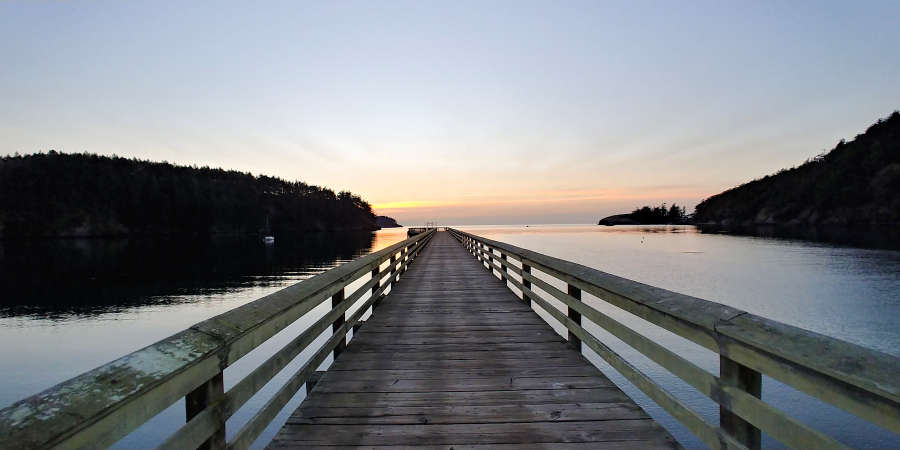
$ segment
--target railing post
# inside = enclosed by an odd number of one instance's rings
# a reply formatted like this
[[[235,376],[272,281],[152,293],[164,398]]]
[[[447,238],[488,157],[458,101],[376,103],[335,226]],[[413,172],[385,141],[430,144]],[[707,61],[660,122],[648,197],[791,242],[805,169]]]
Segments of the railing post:
[[[324,374],[324,371],[314,371],[310,376],[306,382],[306,391],[307,395],[311,393],[315,386]]]
[[[507,261],[507,256],[506,254],[501,252],[501,254],[500,259],[504,262],[502,263],[501,264],[501,280],[505,283],[507,279],[506,276],[507,271],[507,267],[504,263],[508,262]]]
[[[390,267],[389,278],[391,286],[392,287],[396,280],[396,263],[397,259],[396,254],[395,254],[390,257]]]
[[[757,398],[761,398],[761,374],[754,370],[729,359],[724,356],[720,356],[720,382],[724,385],[734,387],[749,393]],[[760,430],[720,405],[720,425],[722,429],[751,450],[761,448],[761,435]]]
[[[214,403],[223,399],[225,395],[223,376],[223,371],[219,373],[192,391],[185,397],[186,413],[186,421],[190,421],[195,416]],[[206,441],[198,449],[207,450],[226,449],[226,432],[224,416],[222,416],[218,430]]]
[[[493,248],[489,246],[487,246],[488,260],[488,265],[487,269],[493,276],[493,263],[494,259],[493,252]]]
[[[333,295],[331,305],[333,309],[345,300],[345,289],[343,288]],[[346,335],[333,350],[333,356],[335,360],[346,347]],[[339,316],[332,324],[332,329],[335,333],[344,324],[346,313]]]
[[[531,274],[531,266],[524,263],[524,260],[522,264],[522,269],[523,273]],[[531,282],[525,278],[524,274],[522,277],[522,283],[525,288],[531,289]],[[531,299],[523,291],[522,296],[522,300],[528,303],[529,306],[531,306]]]
[[[581,341],[570,329],[568,332],[568,337],[569,345],[581,353]],[[569,284],[568,285],[567,293],[574,298],[579,301],[581,300],[581,290],[573,285]],[[573,321],[579,325],[581,325],[581,314],[575,311],[571,308],[567,306],[568,317]]]
[[[405,263],[407,265],[402,268],[401,274],[406,272],[409,268],[409,263],[406,263],[406,261],[412,260],[412,256],[413,252],[409,249],[415,247],[419,244],[418,243],[414,243],[405,248],[401,255],[401,267]]]
[[[371,274],[372,279],[377,279],[380,272],[380,265],[379,265],[372,269]],[[375,283],[371,289],[371,295],[375,295],[380,286],[380,280]],[[379,298],[373,301],[372,308],[373,312],[379,306],[381,298]]]

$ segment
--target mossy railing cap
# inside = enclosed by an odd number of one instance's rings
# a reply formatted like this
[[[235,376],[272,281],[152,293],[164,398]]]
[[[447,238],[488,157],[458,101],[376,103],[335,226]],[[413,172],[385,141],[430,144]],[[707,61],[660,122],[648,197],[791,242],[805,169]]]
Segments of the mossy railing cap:
[[[502,267],[518,274],[522,281],[510,279],[511,283],[525,293],[528,299],[540,296],[530,289],[532,283],[580,313],[586,315],[624,341],[725,406],[741,410],[744,415],[761,414],[753,420],[771,423],[777,412],[767,410],[760,414],[762,406],[740,393],[733,394],[720,380],[657,344],[653,343],[575,298],[495,255],[494,250],[519,260],[523,268],[534,268],[595,296],[602,300],[707,348],[754,371],[770,376],[896,433],[900,433],[900,358],[748,313],[738,309],[629,280],[588,267],[454,229],[450,231],[469,241],[474,253],[499,272]],[[579,333],[585,332],[581,326],[560,315],[563,324]],[[782,430],[786,436],[790,430]]]
[[[373,253],[361,257],[197,324],[160,341],[61,383],[42,392],[22,400],[0,411],[0,448],[94,447],[110,445],[158,413],[222,372],[222,370],[359,277],[369,274],[398,253],[428,240],[433,233],[423,233]]]

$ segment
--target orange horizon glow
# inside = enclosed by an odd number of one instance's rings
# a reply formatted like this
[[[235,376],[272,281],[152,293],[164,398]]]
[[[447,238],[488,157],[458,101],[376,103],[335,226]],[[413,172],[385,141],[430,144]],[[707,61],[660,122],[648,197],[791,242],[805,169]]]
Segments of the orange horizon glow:
[[[427,217],[440,218],[462,217],[466,215],[514,214],[557,213],[579,211],[589,211],[590,216],[607,213],[625,213],[644,204],[677,203],[690,209],[698,202],[711,194],[707,191],[702,191],[689,187],[662,187],[660,188],[634,189],[617,188],[601,189],[582,189],[540,190],[500,195],[474,195],[452,198],[378,202],[371,205],[377,214],[393,217],[402,223],[406,221],[422,220]]]

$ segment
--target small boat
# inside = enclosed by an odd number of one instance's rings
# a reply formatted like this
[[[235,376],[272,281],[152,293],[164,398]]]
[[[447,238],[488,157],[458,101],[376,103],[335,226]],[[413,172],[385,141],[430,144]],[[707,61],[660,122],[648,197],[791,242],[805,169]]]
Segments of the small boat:
[[[275,240],[271,230],[268,214],[266,217],[265,233],[263,238],[263,242],[267,245],[273,245]]]

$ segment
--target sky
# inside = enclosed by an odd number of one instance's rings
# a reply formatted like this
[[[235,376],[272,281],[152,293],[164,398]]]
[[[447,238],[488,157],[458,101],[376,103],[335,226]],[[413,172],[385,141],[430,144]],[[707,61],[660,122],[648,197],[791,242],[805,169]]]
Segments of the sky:
[[[0,1],[0,154],[47,151],[86,152],[250,171],[358,193],[382,213],[410,226],[432,220],[442,224],[593,223],[603,216],[662,202],[693,206],[704,198],[728,188],[802,162],[865,130],[866,126],[900,108],[900,2],[756,1],[620,1],[260,1],[6,1]]]

